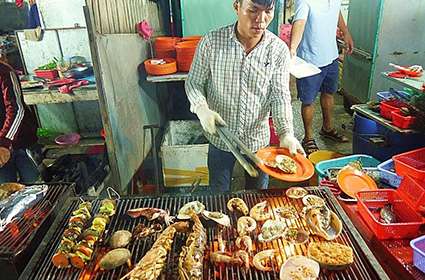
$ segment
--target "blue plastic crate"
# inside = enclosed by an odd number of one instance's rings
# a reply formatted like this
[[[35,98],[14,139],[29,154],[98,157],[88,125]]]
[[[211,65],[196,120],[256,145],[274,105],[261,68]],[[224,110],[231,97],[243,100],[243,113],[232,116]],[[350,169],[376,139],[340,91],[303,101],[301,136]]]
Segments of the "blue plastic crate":
[[[410,241],[410,246],[412,247],[413,251],[413,264],[420,270],[425,273],[425,235]]]
[[[380,178],[381,182],[393,187],[398,188],[401,182],[402,178],[402,176],[397,175],[394,170],[394,161],[390,159],[378,165],[378,169],[380,172]]]
[[[382,91],[384,92],[379,92],[375,95],[377,95],[377,101],[387,101],[394,98],[398,98],[395,95],[388,91]],[[410,99],[410,94],[404,91],[399,91],[401,90],[397,91],[399,95],[407,99]]]
[[[360,134],[375,134],[379,133],[380,125],[375,121],[359,114],[358,113],[354,113],[354,117],[353,132]]]
[[[343,167],[347,165],[349,163],[355,161],[359,161],[362,163],[363,167],[377,167],[380,163],[381,162],[371,156],[362,154],[357,154],[353,155],[330,160],[323,161],[316,164],[315,167],[316,172],[318,176],[318,181],[320,182],[327,176],[326,172],[328,168],[334,168]]]

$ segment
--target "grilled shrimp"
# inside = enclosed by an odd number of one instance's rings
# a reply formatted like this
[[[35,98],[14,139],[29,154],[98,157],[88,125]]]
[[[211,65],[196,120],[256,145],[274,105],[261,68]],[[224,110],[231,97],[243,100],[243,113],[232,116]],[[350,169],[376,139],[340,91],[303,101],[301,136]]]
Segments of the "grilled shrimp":
[[[250,236],[244,235],[246,236],[240,236],[236,239],[235,243],[236,245],[239,249],[247,251],[248,253],[252,251],[253,249],[253,245],[252,240]]]
[[[240,212],[244,215],[248,215],[249,211],[249,210],[245,202],[240,198],[231,198],[227,203],[227,207],[229,211],[234,212],[235,210]]]
[[[270,213],[267,209],[268,204],[267,201],[263,201],[263,202],[257,204],[252,207],[250,211],[250,217],[251,217],[257,221],[262,222],[260,221],[265,221],[271,218],[271,214]]]
[[[244,265],[245,269],[248,270],[250,266],[250,262],[249,255],[246,251],[240,250],[235,253],[235,256],[241,260]]]
[[[253,264],[255,267],[257,269],[261,271],[272,271],[272,267],[268,266],[264,266],[264,263],[268,263],[268,260],[278,254],[278,250],[274,249],[270,249],[262,251],[261,251],[254,256],[253,260]]]
[[[247,235],[251,232],[256,229],[256,222],[253,218],[246,216],[242,216],[244,217],[240,217],[237,222],[237,229],[239,236],[242,236]]]
[[[210,253],[210,261],[213,263],[220,263],[231,264],[242,265],[242,260],[238,257],[231,255],[229,255],[223,252],[214,252]]]
[[[198,216],[192,211],[190,214],[192,219],[194,223],[192,230],[187,239],[185,246],[183,246],[179,259],[178,269],[179,273],[180,279],[185,280],[202,280],[203,276],[203,258],[206,245],[207,236],[205,229],[202,224]]]

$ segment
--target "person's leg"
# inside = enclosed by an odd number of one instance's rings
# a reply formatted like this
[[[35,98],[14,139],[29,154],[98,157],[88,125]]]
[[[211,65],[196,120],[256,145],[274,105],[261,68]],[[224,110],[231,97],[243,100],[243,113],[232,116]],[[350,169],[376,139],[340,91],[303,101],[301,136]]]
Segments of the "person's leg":
[[[322,72],[325,76],[322,84],[320,90],[321,94],[320,101],[321,105],[323,122],[322,127],[320,134],[325,137],[332,139],[339,142],[347,142],[348,138],[338,133],[334,127],[332,122],[333,118],[334,102],[334,95],[337,91],[338,87],[339,72],[338,61],[334,60],[330,65],[323,67]]]
[[[4,183],[15,182],[18,180],[17,177],[17,171],[15,161],[15,154],[12,150],[12,153],[8,162],[1,168],[0,169],[0,183]]]
[[[209,181],[209,185],[213,191],[228,191],[230,190],[232,174],[234,166],[236,160],[232,153],[221,150],[210,144],[208,151],[208,159]]]
[[[301,112],[304,128],[304,132],[305,132],[303,141],[306,141],[314,139],[314,135],[312,126],[314,113],[314,105],[312,104],[302,104],[301,107]]]
[[[263,189],[267,189],[269,184],[269,175],[265,173],[258,169],[259,175],[258,177],[251,177],[246,171],[245,174],[245,189],[249,190],[253,189],[257,189],[259,190]]]
[[[18,170],[19,178],[20,183],[28,184],[29,183],[33,183],[37,182],[40,178],[40,173],[36,165],[33,160],[29,157],[25,149],[20,149],[15,151],[15,159],[17,170]]]
[[[332,119],[333,115],[334,101],[334,95],[331,93],[322,93],[320,97],[320,102],[322,111],[323,125],[323,130],[327,131],[331,131],[333,128]]]

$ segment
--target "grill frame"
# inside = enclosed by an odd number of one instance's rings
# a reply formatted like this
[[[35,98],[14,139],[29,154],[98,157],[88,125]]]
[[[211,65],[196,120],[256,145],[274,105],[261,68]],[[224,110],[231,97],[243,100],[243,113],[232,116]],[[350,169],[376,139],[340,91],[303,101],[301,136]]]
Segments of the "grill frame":
[[[245,191],[233,193],[222,193],[218,194],[202,193],[179,195],[171,195],[121,198],[117,207],[117,213],[108,226],[109,233],[119,229],[126,229],[131,230],[137,223],[152,224],[142,219],[129,219],[121,217],[128,209],[139,207],[154,207],[169,209],[172,214],[176,213],[182,204],[198,199],[206,204],[207,210],[219,210],[218,205],[225,206],[225,201],[231,197],[243,197],[250,206],[262,200],[284,195],[284,190],[268,190],[266,191]],[[73,268],[60,270],[55,268],[51,264],[49,256],[53,254],[61,238],[64,228],[73,209],[78,203],[78,198],[69,198],[58,214],[50,229],[19,279],[81,279],[83,272],[72,274]],[[338,202],[327,188],[319,187],[307,187],[308,192],[324,197],[329,208],[337,213],[344,225],[343,234],[343,243],[348,244],[354,249],[356,262],[349,269],[355,265],[361,276],[366,276],[372,279],[389,279],[384,271]],[[214,267],[205,260],[204,265],[204,279],[252,279],[275,279],[278,274],[274,273],[264,273],[251,268],[248,274],[235,267]],[[174,279],[175,272],[174,268],[170,268],[171,264],[176,263],[176,258],[185,239],[184,234],[177,234],[171,252],[168,257],[165,279]],[[133,263],[139,261],[156,239],[155,234],[144,241],[131,244],[129,249],[133,253],[132,257]],[[117,276],[123,276],[128,270],[125,266],[109,272],[96,274],[91,279],[117,279]],[[320,279],[365,279],[353,277],[356,272],[343,272],[321,274]],[[212,232],[216,232],[215,228],[206,227],[208,235],[208,243],[207,250],[211,250],[212,242]],[[229,241],[235,237],[232,233],[223,234],[223,239]],[[93,206],[93,214],[99,205],[99,200],[95,200]],[[268,243],[262,246],[262,249],[273,246]],[[219,269],[221,278],[214,276]],[[99,251],[95,249],[95,257]],[[48,246],[53,239],[52,245]],[[360,270],[357,268],[360,263]],[[48,271],[53,271],[53,275]]]
[[[53,222],[63,202],[70,197],[75,195],[75,183],[41,183],[39,184],[27,184],[30,186],[47,185],[49,189],[47,195],[31,209],[35,210],[34,216],[44,210],[47,211],[45,215],[39,222],[36,228],[32,228],[33,222],[38,221],[36,217],[29,222],[19,221],[18,226],[24,226],[24,233],[20,234],[17,238],[6,236],[11,233],[10,228],[8,228],[0,234],[0,271],[2,271],[2,279],[6,280],[13,279],[17,279],[36,250],[40,242],[41,241]],[[10,245],[5,247],[2,243],[6,243],[5,240]],[[11,248],[12,244],[16,244],[15,248]]]

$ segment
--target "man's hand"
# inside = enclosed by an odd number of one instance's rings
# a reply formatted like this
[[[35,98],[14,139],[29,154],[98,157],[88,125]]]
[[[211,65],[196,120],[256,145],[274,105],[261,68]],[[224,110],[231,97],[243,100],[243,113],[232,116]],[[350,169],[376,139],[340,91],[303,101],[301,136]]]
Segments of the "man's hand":
[[[306,156],[305,152],[302,146],[298,140],[292,135],[288,134],[289,135],[280,136],[280,147],[287,148],[291,154],[292,155],[296,155],[297,151],[305,156]]]
[[[11,155],[10,150],[4,147],[0,147],[0,168],[4,166],[9,160]]]
[[[214,111],[209,109],[207,105],[205,105],[198,108],[195,113],[196,113],[200,121],[201,125],[204,130],[210,134],[216,134],[216,124],[227,125],[218,113]]]
[[[354,46],[354,43],[351,35],[349,31],[347,30],[344,34],[344,38],[346,53],[348,54],[352,54]]]

